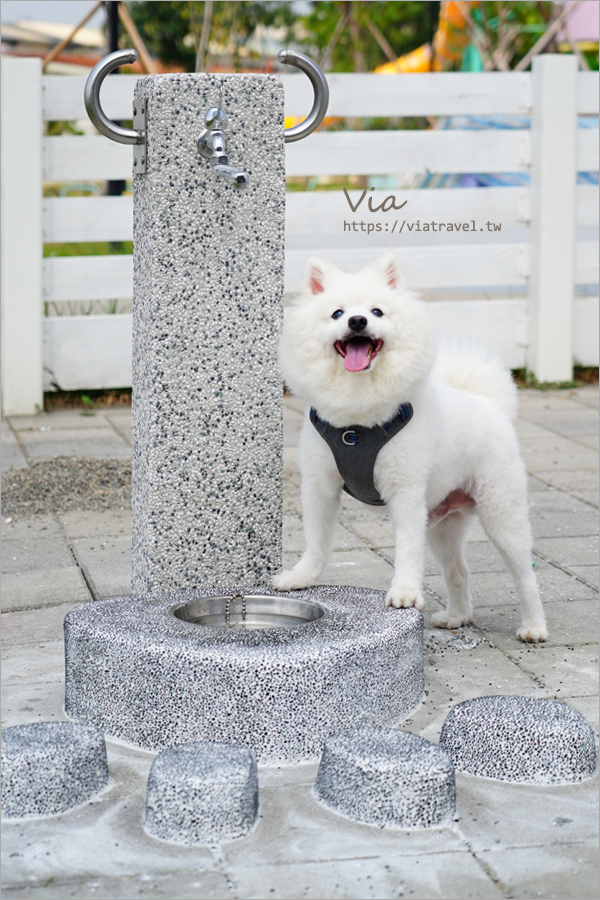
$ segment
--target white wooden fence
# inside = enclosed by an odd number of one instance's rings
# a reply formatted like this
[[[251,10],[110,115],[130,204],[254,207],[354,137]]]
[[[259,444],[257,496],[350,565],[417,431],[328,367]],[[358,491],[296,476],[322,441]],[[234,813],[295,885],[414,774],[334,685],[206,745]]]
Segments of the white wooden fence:
[[[577,73],[574,56],[542,56],[535,60],[532,73],[376,75],[329,75],[331,116],[531,115],[532,126],[526,130],[321,132],[287,147],[287,174],[304,176],[415,173],[530,172],[531,187],[464,188],[452,190],[370,190],[354,213],[342,190],[287,193],[286,291],[297,287],[307,256],[318,254],[352,270],[392,247],[412,287],[432,297],[431,316],[439,330],[484,339],[512,368],[527,366],[541,380],[568,380],[573,364],[598,365],[598,298],[582,295],[581,287],[598,284],[598,186],[576,184],[576,172],[598,170],[598,130],[576,128],[576,115],[598,115],[598,73]],[[83,119],[83,77],[42,76],[38,59],[2,59],[2,398],[4,414],[28,414],[42,405],[43,390],[123,387],[131,384],[131,315],[43,316],[43,302],[131,299],[132,259],[127,256],[42,258],[43,242],[130,240],[132,236],[132,197],[42,197],[43,182],[77,182],[131,177],[131,149],[100,136],[42,136],[42,121]],[[134,75],[106,79],[102,91],[104,110],[114,119],[130,119]],[[311,105],[311,87],[304,75],[284,75],[287,115],[303,116]],[[409,231],[407,223],[467,223],[469,231]],[[371,213],[391,192],[400,211]],[[487,221],[502,225],[501,233],[487,232]],[[355,206],[362,192],[352,191],[349,196]],[[348,231],[354,221],[366,229]]]

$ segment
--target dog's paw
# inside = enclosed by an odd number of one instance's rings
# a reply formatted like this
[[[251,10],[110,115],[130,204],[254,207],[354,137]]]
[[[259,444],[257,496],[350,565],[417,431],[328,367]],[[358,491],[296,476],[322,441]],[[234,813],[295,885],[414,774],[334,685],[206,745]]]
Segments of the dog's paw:
[[[541,622],[528,625],[523,625],[517,632],[517,636],[522,642],[531,643],[545,642],[548,637],[548,633],[547,628],[544,622]]]
[[[418,588],[408,585],[392,585],[386,597],[386,606],[392,606],[396,608],[407,608],[414,607],[420,610],[424,608],[425,604],[424,598]]]
[[[451,614],[447,609],[433,614],[432,619],[433,625],[439,628],[456,629],[469,622],[472,616],[472,611],[462,615]]]
[[[285,570],[280,573],[273,576],[272,581],[273,587],[279,591],[287,591],[305,588],[314,584],[316,579],[296,567],[291,570]]]

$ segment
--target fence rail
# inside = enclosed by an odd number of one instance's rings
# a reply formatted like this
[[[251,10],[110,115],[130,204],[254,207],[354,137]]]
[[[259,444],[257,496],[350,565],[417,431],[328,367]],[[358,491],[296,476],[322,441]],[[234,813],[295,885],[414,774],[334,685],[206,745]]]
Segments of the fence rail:
[[[528,73],[454,73],[391,76],[329,75],[331,117],[521,116],[525,127],[514,129],[321,132],[286,149],[287,176],[363,175],[373,179],[375,190],[331,191],[292,191],[287,194],[285,291],[296,288],[307,257],[316,253],[352,269],[393,247],[411,286],[437,294],[430,306],[434,326],[446,333],[460,332],[485,341],[513,367],[528,366],[542,381],[568,378],[573,363],[598,364],[598,298],[579,295],[598,282],[598,186],[576,183],[576,171],[598,171],[598,130],[577,128],[577,116],[598,116],[598,73],[577,73],[575,58],[543,56]],[[131,381],[131,317],[125,314],[43,318],[43,303],[131,300],[133,260],[128,256],[42,257],[42,244],[132,240],[132,197],[43,197],[43,182],[93,182],[131,177],[131,150],[99,136],[42,136],[42,122],[84,119],[83,77],[42,76],[39,60],[3,58],[2,186],[4,201],[2,216],[2,359],[3,409],[6,414],[29,413],[42,403],[42,389],[122,387]],[[425,190],[376,188],[377,175],[476,173],[529,173],[532,186]],[[114,119],[129,119],[136,75],[106,79],[102,89],[104,110]],[[301,75],[284,75],[287,115],[302,116],[311,107],[311,86]],[[367,205],[378,208],[392,192],[396,210],[372,213]],[[483,298],[491,293],[498,299],[454,299],[460,289]],[[501,224],[501,233],[487,233],[486,222]],[[417,231],[416,223],[436,223],[435,229]],[[370,232],[352,227],[362,222],[373,226]]]

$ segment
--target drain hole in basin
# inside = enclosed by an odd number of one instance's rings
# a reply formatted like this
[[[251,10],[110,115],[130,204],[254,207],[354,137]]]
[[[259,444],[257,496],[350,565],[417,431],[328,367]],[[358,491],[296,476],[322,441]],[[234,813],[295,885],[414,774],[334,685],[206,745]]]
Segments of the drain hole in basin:
[[[326,611],[322,606],[305,599],[284,597],[275,595],[245,595],[237,593],[230,595],[203,597],[171,609],[172,614],[184,621],[206,627],[229,628],[251,630],[274,628],[289,628],[305,625],[324,616]]]

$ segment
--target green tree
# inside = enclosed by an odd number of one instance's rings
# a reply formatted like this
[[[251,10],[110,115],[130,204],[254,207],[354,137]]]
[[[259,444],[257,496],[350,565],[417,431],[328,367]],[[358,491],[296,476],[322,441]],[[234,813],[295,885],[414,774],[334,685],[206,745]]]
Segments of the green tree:
[[[159,2],[138,2],[131,4],[129,8],[135,24],[151,53],[167,65],[180,65],[187,71],[195,71],[197,55],[206,11],[204,2],[182,2],[178,0],[159,0]],[[290,27],[295,17],[290,3],[266,2],[245,2],[234,0],[234,2],[213,2],[210,13],[210,32],[209,63],[211,48],[218,48],[219,56],[229,60],[234,69],[239,68],[241,63],[240,48],[244,47],[260,26],[276,25]]]
[[[299,18],[304,34],[301,40],[314,55],[325,70],[347,72],[370,71],[381,64],[390,61],[431,41],[437,26],[440,2],[393,2],[360,2],[356,0],[345,0],[341,2],[322,1],[312,3],[309,13]]]

